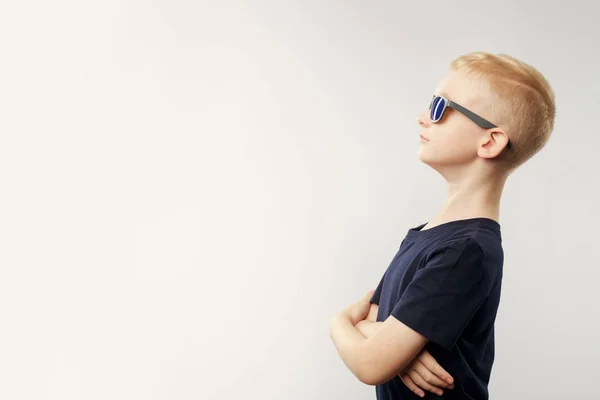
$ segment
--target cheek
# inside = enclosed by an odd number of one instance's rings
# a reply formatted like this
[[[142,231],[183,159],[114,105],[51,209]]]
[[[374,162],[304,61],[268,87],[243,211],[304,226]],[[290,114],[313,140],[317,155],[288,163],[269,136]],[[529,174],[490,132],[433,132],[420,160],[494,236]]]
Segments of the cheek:
[[[447,123],[444,127],[437,132],[434,138],[436,151],[446,154],[455,155],[459,157],[476,152],[475,140],[477,136],[473,134],[472,127],[467,123],[461,120],[456,120],[456,115],[453,113],[452,118],[448,118]]]
[[[431,141],[427,145],[429,151],[434,152],[438,154],[451,153],[454,151],[457,146],[457,144],[452,132],[444,129],[439,129],[436,131],[431,133]]]
[[[419,158],[423,161],[434,161],[446,163],[459,163],[467,161],[471,159],[476,151],[473,150],[470,142],[460,135],[456,135],[449,132],[436,132],[436,136],[428,143],[422,144],[419,151]]]

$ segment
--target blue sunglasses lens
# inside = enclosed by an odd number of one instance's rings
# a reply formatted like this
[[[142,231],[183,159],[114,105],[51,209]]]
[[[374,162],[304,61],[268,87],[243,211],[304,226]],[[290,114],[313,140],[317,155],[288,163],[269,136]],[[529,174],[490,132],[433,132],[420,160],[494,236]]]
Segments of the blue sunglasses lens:
[[[446,101],[444,98],[440,97],[435,97],[432,102],[430,109],[430,118],[432,122],[438,122],[442,117],[444,113],[446,106]]]

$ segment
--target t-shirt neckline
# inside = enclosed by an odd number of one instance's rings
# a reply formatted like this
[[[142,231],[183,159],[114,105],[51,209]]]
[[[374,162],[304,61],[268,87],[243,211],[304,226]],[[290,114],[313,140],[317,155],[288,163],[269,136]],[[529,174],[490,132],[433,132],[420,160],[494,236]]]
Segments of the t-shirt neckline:
[[[423,223],[415,227],[409,229],[407,236],[409,238],[423,237],[425,236],[434,235],[455,229],[461,225],[466,226],[474,225],[478,227],[487,227],[499,232],[501,228],[500,224],[496,221],[487,217],[475,217],[471,218],[461,219],[446,222],[424,230],[421,229],[426,226],[428,222]]]

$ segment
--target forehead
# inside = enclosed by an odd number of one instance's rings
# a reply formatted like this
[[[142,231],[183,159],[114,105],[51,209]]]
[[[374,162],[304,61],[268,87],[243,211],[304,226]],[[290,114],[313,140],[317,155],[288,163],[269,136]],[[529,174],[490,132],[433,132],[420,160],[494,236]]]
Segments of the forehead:
[[[483,78],[469,74],[463,71],[458,71],[450,70],[443,78],[438,85],[434,94],[446,97],[451,100],[462,105],[467,106],[475,104],[485,99],[488,92],[488,87],[487,83]]]

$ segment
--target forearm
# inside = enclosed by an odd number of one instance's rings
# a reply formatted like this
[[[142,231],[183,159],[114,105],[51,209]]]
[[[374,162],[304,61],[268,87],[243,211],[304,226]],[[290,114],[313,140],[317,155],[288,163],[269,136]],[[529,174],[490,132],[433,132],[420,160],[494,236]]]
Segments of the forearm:
[[[358,368],[360,364],[359,362],[360,350],[361,345],[367,340],[366,336],[357,329],[352,323],[351,319],[345,313],[340,313],[332,319],[330,327],[330,336],[335,346],[338,353],[346,366],[355,376],[359,377],[359,372]]]
[[[361,321],[355,326],[357,330],[367,338],[368,338],[374,335],[375,333],[380,327],[383,322],[376,322],[365,319]]]

